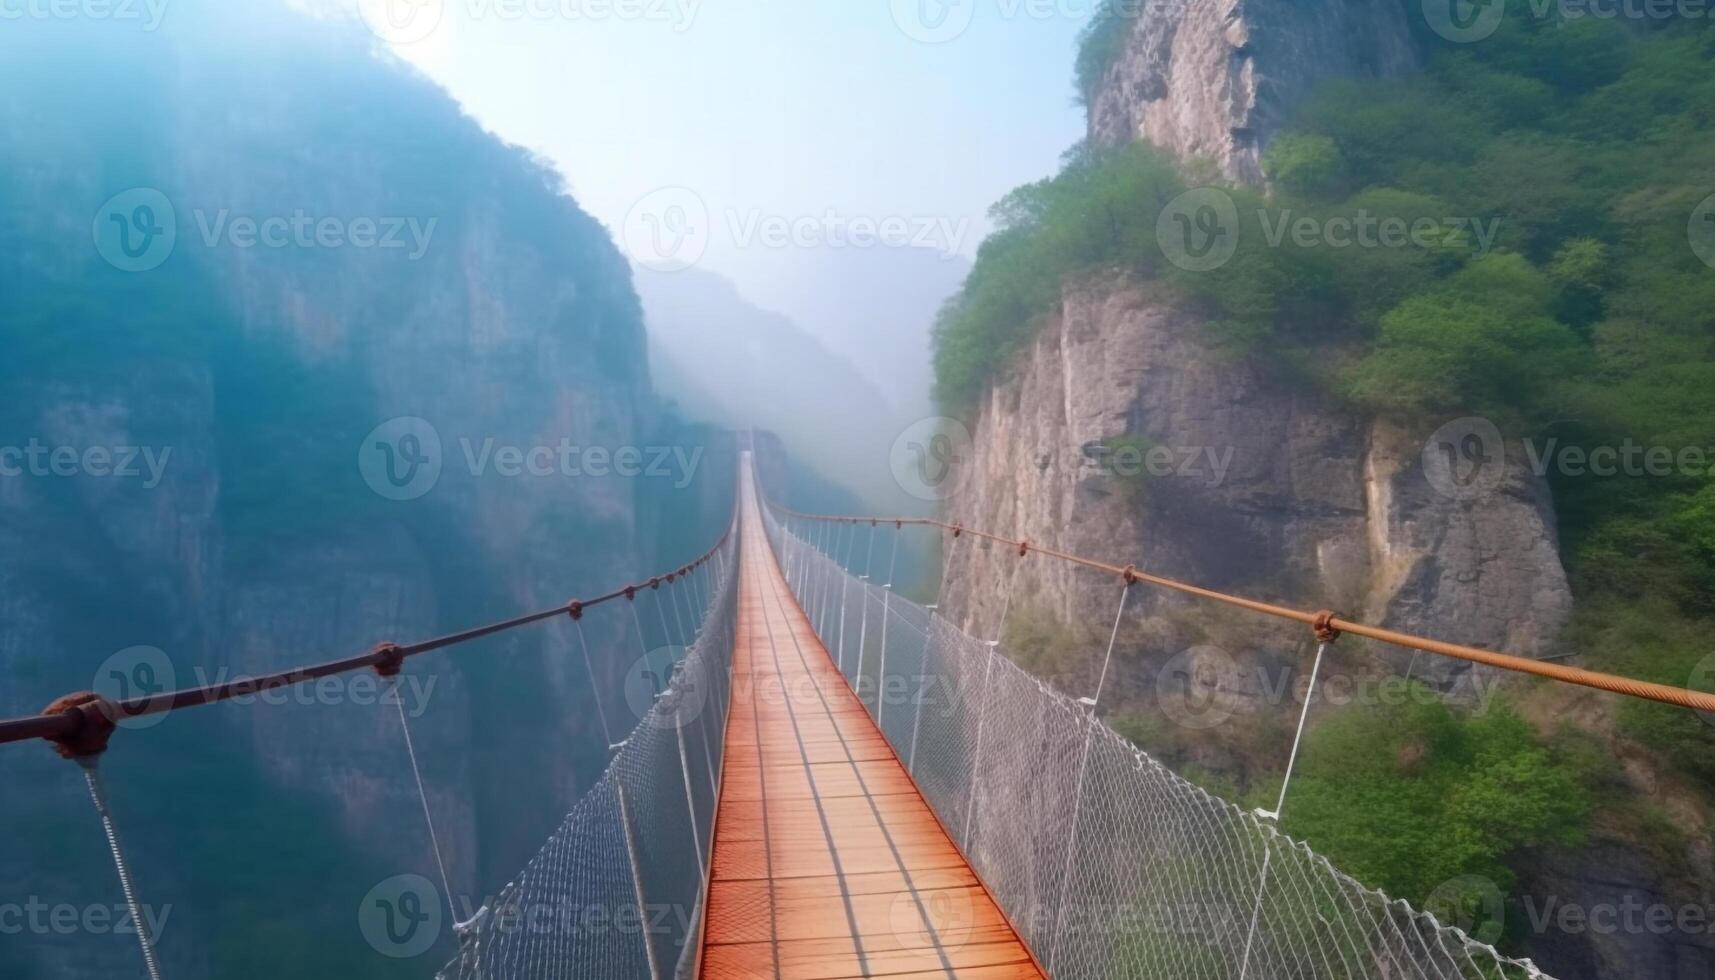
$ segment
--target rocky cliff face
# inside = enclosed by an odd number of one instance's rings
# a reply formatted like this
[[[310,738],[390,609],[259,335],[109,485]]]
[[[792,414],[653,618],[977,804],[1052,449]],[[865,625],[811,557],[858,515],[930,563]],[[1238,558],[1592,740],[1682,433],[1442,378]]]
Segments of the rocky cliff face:
[[[1405,4],[1390,0],[1149,0],[1128,26],[1121,49],[1090,102],[1089,135],[1095,145],[1117,145],[1140,139],[1171,150],[1183,159],[1203,158],[1215,161],[1227,179],[1260,183],[1259,159],[1290,109],[1297,105],[1315,83],[1331,78],[1397,75],[1414,69],[1418,59]]]
[[[1558,554],[1551,503],[1520,451],[1508,453],[1507,470],[1494,491],[1462,500],[1438,490],[1424,471],[1428,432],[1407,431],[1385,421],[1360,419],[1272,365],[1225,354],[1207,340],[1205,322],[1161,288],[1113,273],[1068,283],[1061,309],[986,399],[975,421],[973,459],[946,511],[968,525],[1231,592],[1318,608],[1335,607],[1373,622],[1529,655],[1545,654],[1570,611],[1571,597]],[[948,604],[981,632],[995,630],[1013,557],[973,548],[954,553]],[[1111,589],[1091,589],[1081,574],[1045,561],[1031,562],[1020,593],[1064,623],[1111,619]],[[1203,634],[1174,611],[1197,607],[1197,619],[1245,617],[1190,605],[1193,601],[1145,589],[1130,607],[1157,654],[1189,649]],[[1451,690],[1466,685],[1470,671],[1456,662],[1423,659],[1413,673]],[[1242,634],[1258,644],[1278,635],[1266,629]]]

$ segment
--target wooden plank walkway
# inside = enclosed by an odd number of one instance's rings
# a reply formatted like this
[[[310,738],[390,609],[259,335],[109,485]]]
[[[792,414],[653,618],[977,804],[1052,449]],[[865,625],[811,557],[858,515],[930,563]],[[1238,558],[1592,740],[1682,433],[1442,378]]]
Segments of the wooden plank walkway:
[[[744,516],[740,555],[740,606],[732,713],[727,739],[701,973],[712,980],[773,977],[802,980],[868,977],[1016,980],[1043,975],[928,807],[909,776],[845,681],[793,598],[764,535],[748,471],[742,485]]]

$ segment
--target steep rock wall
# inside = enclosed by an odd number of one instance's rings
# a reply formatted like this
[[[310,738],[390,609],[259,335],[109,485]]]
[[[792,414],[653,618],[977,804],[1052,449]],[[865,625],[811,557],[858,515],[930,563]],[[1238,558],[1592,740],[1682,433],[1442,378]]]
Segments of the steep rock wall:
[[[975,527],[1229,591],[1317,608],[1334,607],[1371,621],[1534,657],[1546,653],[1570,612],[1571,596],[1558,554],[1551,502],[1520,451],[1509,453],[1506,475],[1494,492],[1464,501],[1436,491],[1423,471],[1426,432],[1405,431],[1386,421],[1360,419],[1273,365],[1233,356],[1209,342],[1201,317],[1160,288],[1116,273],[1071,281],[1060,309],[987,397],[976,418],[972,456],[944,510],[953,518]],[[970,546],[953,552],[947,587],[947,607],[981,634],[997,630],[1014,557]],[[1099,622],[1112,616],[1112,593],[1057,562],[1030,561],[1020,592],[1064,622]],[[1176,653],[1199,641],[1175,610],[1244,622],[1247,616],[1146,588],[1130,605],[1137,622],[1150,622],[1155,653]],[[1463,663],[1424,658],[1413,674],[1457,690],[1471,673]]]
[[[1170,150],[1182,159],[1203,158],[1215,161],[1226,178],[1252,183],[1261,182],[1260,158],[1285,116],[1317,82],[1336,77],[1385,77],[1409,72],[1419,63],[1406,5],[1393,0],[1150,0],[1125,28],[1125,40],[1090,101],[1089,134],[1092,144],[1110,146],[1141,139]]]

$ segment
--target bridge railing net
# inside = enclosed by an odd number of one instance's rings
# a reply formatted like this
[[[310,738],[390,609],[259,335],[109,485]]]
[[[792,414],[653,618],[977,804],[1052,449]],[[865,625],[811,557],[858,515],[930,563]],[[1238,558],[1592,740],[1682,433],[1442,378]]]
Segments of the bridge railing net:
[[[460,930],[460,952],[438,976],[466,980],[593,980],[690,976],[696,957],[724,746],[737,615],[736,533],[709,566],[709,599],[694,640],[644,719],[622,743],[603,776],[573,807],[534,859]]]
[[[810,524],[764,511],[766,531],[791,585],[824,642],[937,814],[1024,940],[1055,978],[1215,980],[1404,980],[1544,978],[1546,974],[1344,874],[1304,844],[1281,834],[1269,820],[1222,800],[1181,778],[1096,719],[1088,706],[1025,672],[996,647],[965,634],[936,612],[849,573],[811,543]]]

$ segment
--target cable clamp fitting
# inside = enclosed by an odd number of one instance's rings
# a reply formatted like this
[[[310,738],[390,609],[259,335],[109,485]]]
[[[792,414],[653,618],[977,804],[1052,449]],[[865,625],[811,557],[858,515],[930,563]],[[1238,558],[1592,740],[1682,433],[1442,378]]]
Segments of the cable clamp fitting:
[[[1313,633],[1320,643],[1330,644],[1339,640],[1343,634],[1333,626],[1333,622],[1340,615],[1330,610],[1324,610],[1316,614],[1312,627]]]
[[[567,603],[566,610],[570,617],[575,621],[579,621],[583,616],[585,607],[581,600],[573,599]]]
[[[384,642],[377,645],[371,653],[377,658],[374,667],[377,674],[384,678],[390,678],[398,676],[402,670],[405,658],[403,649],[395,643],[389,642]]]
[[[1123,572],[1123,576],[1124,580],[1128,586],[1137,584],[1140,579],[1136,565],[1132,564],[1127,566]]]
[[[50,738],[61,757],[69,760],[88,759],[103,754],[116,727],[118,706],[94,692],[80,692],[60,697],[43,710],[42,715],[72,714],[79,719],[79,727],[70,733]]]

